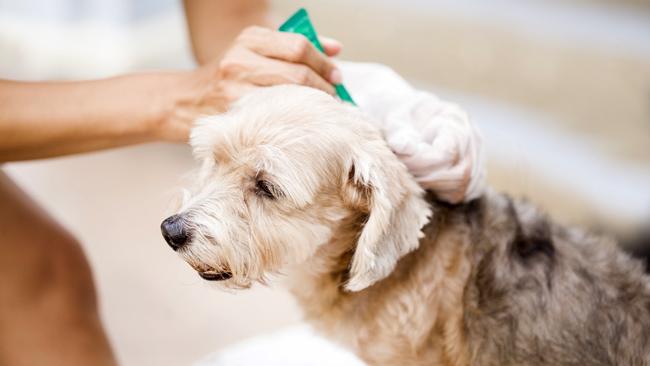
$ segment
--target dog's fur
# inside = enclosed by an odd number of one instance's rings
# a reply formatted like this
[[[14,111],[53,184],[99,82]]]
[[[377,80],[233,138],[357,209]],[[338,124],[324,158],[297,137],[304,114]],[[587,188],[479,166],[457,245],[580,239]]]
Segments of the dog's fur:
[[[244,98],[225,114],[202,119],[192,133],[192,146],[202,165],[193,188],[188,189],[179,212],[193,239],[178,253],[198,271],[218,271],[232,273],[232,278],[219,283],[228,288],[243,288],[277,273],[287,273],[292,290],[310,321],[331,338],[348,346],[371,365],[650,365],[650,282],[640,263],[623,254],[612,241],[556,225],[531,205],[491,192],[465,205],[452,206],[441,203],[420,189],[368,119],[354,108],[347,106],[318,91],[296,86],[281,86],[258,91]]]

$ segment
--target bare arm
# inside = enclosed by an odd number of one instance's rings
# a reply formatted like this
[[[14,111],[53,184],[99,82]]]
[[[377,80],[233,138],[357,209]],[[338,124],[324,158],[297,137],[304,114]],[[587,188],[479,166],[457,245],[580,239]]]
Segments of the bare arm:
[[[196,61],[201,65],[221,57],[234,38],[246,27],[254,25],[272,28],[268,15],[269,11],[268,0],[184,0],[184,8],[193,51]]]
[[[187,128],[174,123],[170,109],[181,97],[187,83],[185,73],[159,73],[155,74],[138,74],[93,81],[69,82],[23,82],[0,80],[0,162],[48,157],[120,146],[157,140],[181,141],[186,138]]]
[[[261,22],[266,12],[266,2],[250,0],[245,1],[225,0],[220,1],[186,0],[189,22],[197,55],[205,64],[193,71],[128,75],[100,80],[71,82],[24,82],[0,80],[0,162],[51,157],[152,141],[186,142],[194,119],[200,115],[224,112],[229,104],[254,88],[289,83],[309,86],[334,94],[332,83],[340,83],[340,75],[332,61],[320,53],[302,35],[283,33],[260,27],[240,28],[257,18]],[[323,45],[328,56],[339,52],[341,46],[336,41],[324,40]],[[204,62],[217,54],[223,55],[209,62]],[[211,14],[220,9],[227,14]]]

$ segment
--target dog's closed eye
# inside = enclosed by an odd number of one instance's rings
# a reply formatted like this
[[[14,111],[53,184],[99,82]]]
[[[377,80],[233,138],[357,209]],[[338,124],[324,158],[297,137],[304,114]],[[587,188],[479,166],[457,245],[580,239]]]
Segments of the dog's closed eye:
[[[256,182],[255,192],[258,196],[265,197],[271,199],[275,199],[278,195],[278,191],[271,183],[267,181],[259,178]]]

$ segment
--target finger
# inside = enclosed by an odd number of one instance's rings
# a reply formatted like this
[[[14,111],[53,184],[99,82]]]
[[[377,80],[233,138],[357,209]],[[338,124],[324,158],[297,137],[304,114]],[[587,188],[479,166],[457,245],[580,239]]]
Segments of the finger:
[[[469,186],[471,179],[471,164],[465,163],[448,170],[433,173],[428,176],[422,177],[417,177],[416,180],[426,189],[434,191],[438,197],[451,203],[457,203],[461,201],[465,198],[465,194]]]
[[[436,196],[441,200],[452,204],[456,204],[460,203],[465,200],[465,190],[457,190],[455,191],[445,192],[439,191],[435,191]]]
[[[448,128],[440,130],[438,135],[434,137],[432,143],[420,143],[417,153],[404,160],[405,164],[417,175],[426,175],[432,172],[441,171],[442,167],[450,168],[460,165],[470,154],[470,144],[455,134]]]
[[[342,44],[338,41],[334,39],[327,37],[320,36],[319,39],[320,42],[323,47],[325,54],[330,57],[333,57],[337,55],[341,52],[342,48]]]
[[[401,159],[410,171],[417,176],[425,176],[435,172],[451,169],[460,163],[458,151],[438,148],[421,142],[417,144],[417,150],[412,156],[401,156]]]
[[[332,61],[328,59],[326,55],[318,51],[309,41],[305,36],[298,34],[275,31],[259,27],[249,27],[241,35],[239,40],[252,50],[264,56],[294,63],[304,64],[313,70],[325,80],[333,84],[337,84],[341,83],[340,74]]]
[[[254,55],[259,59],[250,65],[245,77],[246,81],[259,86],[270,86],[284,84],[297,84],[319,89],[324,91],[332,95],[336,94],[333,86],[310,68],[302,64],[296,64],[268,58],[258,55]]]

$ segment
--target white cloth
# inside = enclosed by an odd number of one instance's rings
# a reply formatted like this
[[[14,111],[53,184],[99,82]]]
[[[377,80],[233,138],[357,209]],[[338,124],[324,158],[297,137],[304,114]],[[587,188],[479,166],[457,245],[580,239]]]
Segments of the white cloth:
[[[224,350],[211,355],[197,363],[193,366],[330,366],[365,366],[365,364],[349,351],[320,336],[308,325],[303,325],[292,327],[270,334],[255,337],[229,347]]]
[[[353,98],[360,108],[379,124],[390,147],[407,167],[423,188],[432,190],[442,199],[454,203],[471,200],[481,195],[485,187],[485,168],[481,137],[474,125],[470,122],[467,114],[456,105],[442,101],[431,93],[416,90],[391,69],[383,65],[370,63],[339,62],[338,65],[343,75],[343,81]]]

